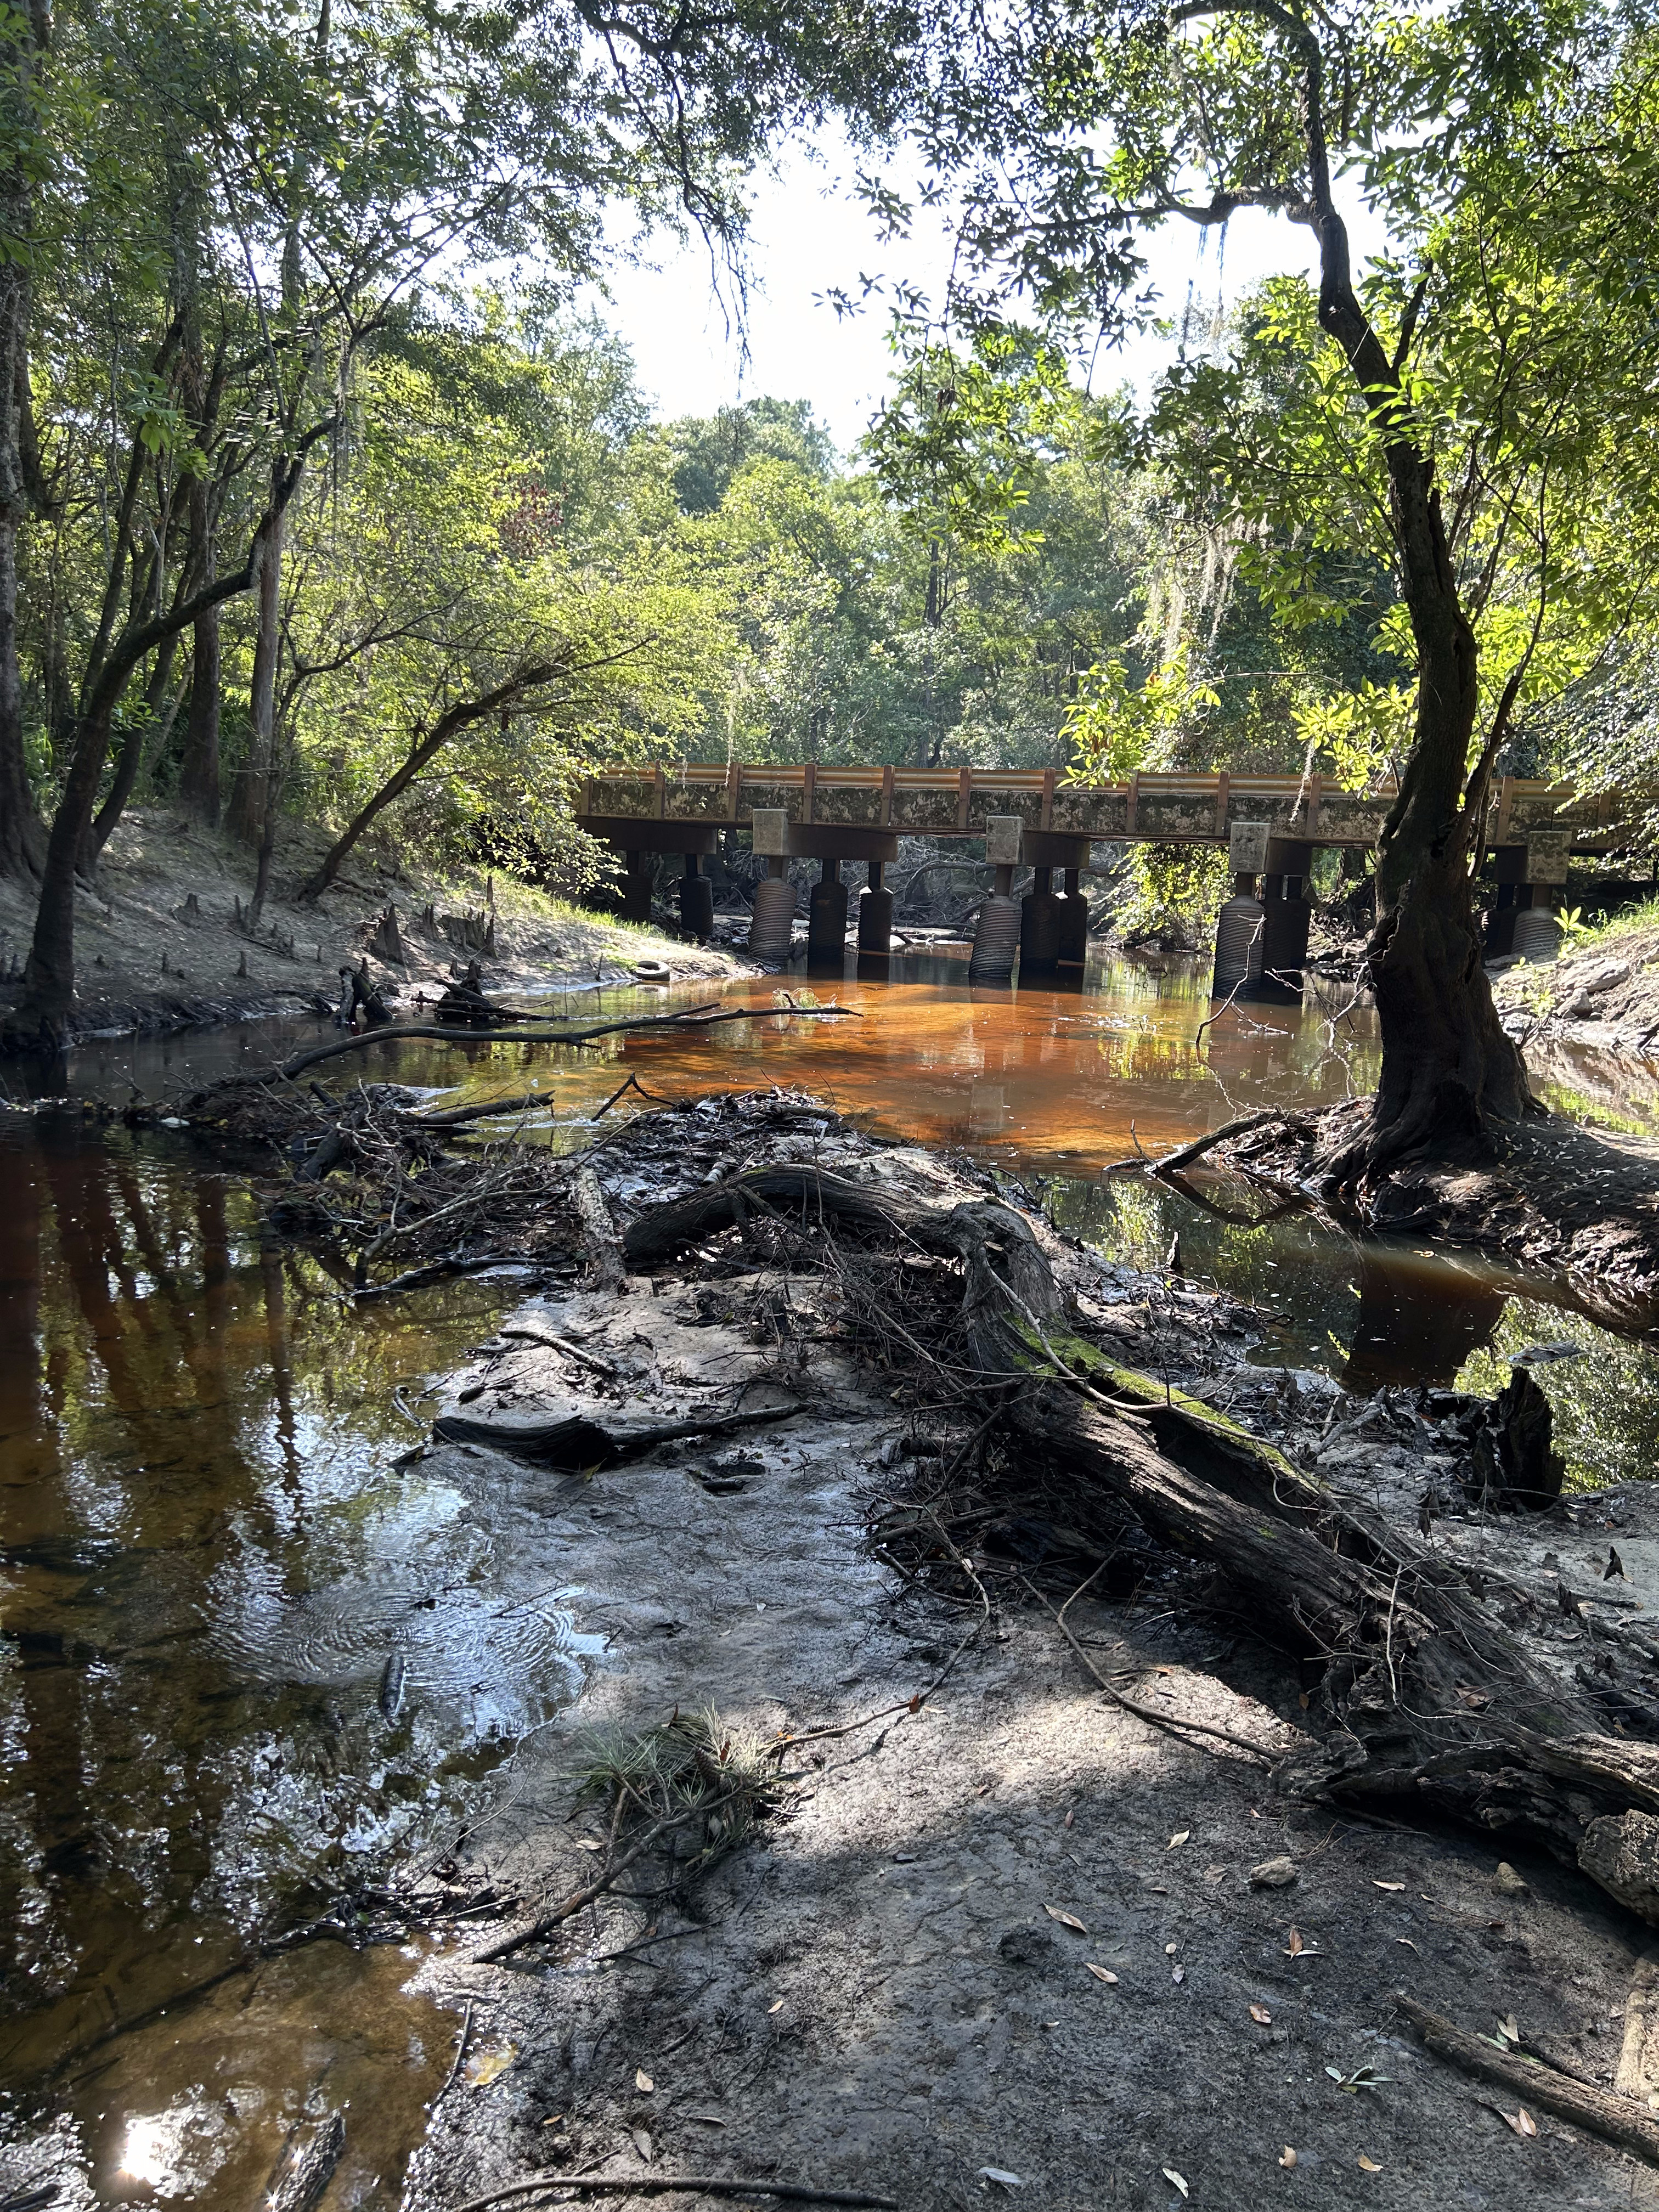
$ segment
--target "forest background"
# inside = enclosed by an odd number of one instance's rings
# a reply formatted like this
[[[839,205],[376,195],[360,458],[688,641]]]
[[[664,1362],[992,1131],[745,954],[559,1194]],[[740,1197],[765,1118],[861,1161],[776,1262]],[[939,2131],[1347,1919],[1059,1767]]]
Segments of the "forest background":
[[[169,802],[244,841],[264,896],[283,818],[371,834],[436,864],[478,862],[577,888],[605,865],[570,823],[573,784],[586,762],[674,759],[1303,772],[1372,788],[1410,749],[1415,659],[1387,542],[1329,452],[1364,442],[1362,414],[1303,276],[1270,278],[1223,316],[1164,324],[1169,366],[1141,401],[1045,326],[891,294],[892,381],[860,444],[838,453],[809,407],[784,395],[669,423],[652,419],[624,344],[570,302],[604,264],[604,210],[704,239],[740,294],[746,167],[832,110],[878,143],[913,98],[916,21],[881,5],[835,24],[741,9],[718,24],[719,54],[605,42],[578,13],[441,19],[419,11],[199,4],[8,17],[0,346],[0,868],[70,902],[128,805]],[[1492,693],[1519,666],[1497,769],[1608,785],[1651,774],[1652,500],[1627,442],[1566,426],[1558,390],[1553,428],[1578,520],[1566,560],[1548,543],[1536,421],[1513,491],[1483,477],[1463,546]],[[1431,208],[1402,348],[1435,281],[1458,298],[1458,257],[1504,250],[1507,321],[1474,322],[1469,353],[1499,337],[1536,384],[1559,281]],[[1214,856],[1141,855],[1137,894],[1150,914],[1217,895]],[[1611,72],[1639,204],[1650,135],[1645,47],[1634,39]],[[1619,428],[1651,392],[1651,293],[1626,275],[1646,337],[1622,360]],[[1453,341],[1423,372],[1450,392],[1447,462],[1472,380]],[[51,931],[36,930],[33,997],[51,1006]],[[1403,266],[1382,260],[1368,279],[1380,301],[1403,293]],[[1586,362],[1551,337],[1558,386]]]

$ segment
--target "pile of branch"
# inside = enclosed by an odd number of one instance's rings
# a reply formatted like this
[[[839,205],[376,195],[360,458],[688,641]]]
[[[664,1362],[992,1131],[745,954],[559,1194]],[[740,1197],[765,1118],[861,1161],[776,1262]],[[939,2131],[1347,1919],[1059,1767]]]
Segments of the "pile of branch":
[[[1540,1843],[1659,1925],[1659,1747],[1607,1725],[1659,1735],[1659,1709],[1639,1670],[1654,1658],[1638,1629],[1601,1630],[1595,1685],[1579,1680],[1527,1589],[1467,1569],[1432,1541],[1300,1470],[1275,1449],[1191,1397],[1114,1362],[1076,1324],[1034,1226],[1012,1206],[985,1198],[948,1206],[800,1164],[765,1166],[643,1213],[623,1231],[627,1264],[641,1270],[760,1217],[788,1223],[821,1245],[824,1267],[838,1239],[939,1264],[927,1301],[893,1305],[886,1323],[1020,1450],[1070,1477],[1070,1540],[1104,1558],[1122,1546],[1126,1523],[1162,1552],[1202,1562],[1224,1582],[1258,1629],[1317,1675],[1307,1737],[1278,1766],[1279,1783],[1295,1796],[1370,1808],[1428,1805],[1486,1833],[1504,1831]]]
[[[268,1221],[276,1233],[309,1243],[360,1292],[405,1287],[442,1273],[472,1270],[507,1261],[563,1266],[595,1243],[591,1206],[584,1203],[583,1171],[526,1138],[545,1124],[554,1103],[554,1079],[520,1093],[434,1109],[398,1084],[358,1085],[337,1095],[311,1071],[367,1047],[411,1037],[461,1046],[480,1042],[451,1028],[373,1031],[310,1049],[262,1073],[240,1073],[191,1095],[168,1120],[265,1156],[282,1177],[269,1191]],[[732,1021],[826,1019],[848,1010],[783,1006],[720,1011],[706,1006],[665,1016],[529,1033],[494,1031],[489,1042],[531,1042],[591,1049],[622,1031],[702,1030]],[[600,1118],[630,1091],[647,1097],[630,1072],[592,1118]],[[777,1110],[799,1119],[804,1102],[778,1097]],[[512,1124],[479,1143],[477,1124]]]

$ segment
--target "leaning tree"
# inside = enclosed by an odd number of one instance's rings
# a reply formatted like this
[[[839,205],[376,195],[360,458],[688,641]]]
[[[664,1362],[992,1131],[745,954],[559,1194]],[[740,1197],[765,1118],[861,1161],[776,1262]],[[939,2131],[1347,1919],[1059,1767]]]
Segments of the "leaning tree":
[[[991,32],[976,9],[942,56],[927,139],[939,191],[953,196],[961,233],[947,319],[969,329],[997,325],[1011,311],[1115,335],[1150,314],[1146,234],[1174,221],[1218,230],[1243,210],[1267,210],[1313,234],[1317,261],[1300,341],[1281,305],[1289,396],[1244,422],[1224,360],[1187,360],[1164,385],[1154,422],[1220,491],[1223,519],[1262,583],[1293,601],[1313,548],[1380,550],[1395,579],[1401,643],[1416,659],[1415,711],[1379,854],[1377,925],[1367,952],[1384,1045],[1382,1079],[1364,1135],[1330,1164],[1352,1189],[1374,1182],[1406,1153],[1455,1152],[1528,1109],[1526,1069],[1493,1012],[1471,898],[1494,762],[1519,704],[1584,665],[1613,629],[1638,617],[1647,589],[1632,548],[1653,544],[1652,507],[1630,484],[1631,448],[1656,359],[1642,236],[1654,140],[1645,26],[1587,7],[1303,5],[1303,0],[1180,0],[1172,7],[1041,0]],[[1386,228],[1389,250],[1361,272],[1354,265],[1343,200],[1362,201]]]

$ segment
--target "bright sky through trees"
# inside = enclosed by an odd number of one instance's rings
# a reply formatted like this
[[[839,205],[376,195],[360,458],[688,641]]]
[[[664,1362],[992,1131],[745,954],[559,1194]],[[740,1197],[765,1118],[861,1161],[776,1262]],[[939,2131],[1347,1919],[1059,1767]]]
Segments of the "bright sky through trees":
[[[826,133],[815,150],[797,150],[755,185],[747,364],[711,280],[710,258],[699,241],[676,250],[671,240],[646,244],[643,253],[659,264],[617,268],[608,299],[584,295],[633,351],[641,386],[665,418],[708,415],[753,395],[806,399],[844,453],[861,436],[892,369],[885,306],[875,295],[861,316],[839,319],[824,296],[836,289],[857,295],[861,275],[912,283],[937,298],[948,274],[951,251],[943,224],[920,210],[910,240],[884,243],[853,185],[853,158],[838,134]],[[1174,220],[1147,243],[1164,313],[1179,319],[1192,287],[1196,331],[1212,318],[1218,293],[1230,303],[1271,273],[1314,273],[1318,256],[1312,234],[1258,210],[1237,214],[1223,240]],[[1102,353],[1094,367],[1093,388],[1108,392],[1127,376],[1143,394],[1171,352],[1171,340],[1152,332],[1115,353]],[[1342,194],[1358,258],[1379,247],[1382,234],[1352,188]],[[905,165],[896,161],[889,173],[907,190]]]

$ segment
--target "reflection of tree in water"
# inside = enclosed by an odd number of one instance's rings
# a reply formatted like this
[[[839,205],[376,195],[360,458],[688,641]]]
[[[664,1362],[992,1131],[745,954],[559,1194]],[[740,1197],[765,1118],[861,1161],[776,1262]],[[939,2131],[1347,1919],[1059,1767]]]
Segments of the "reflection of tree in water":
[[[218,1727],[193,1643],[202,1626],[193,1599],[196,1564],[229,1514],[257,1504],[260,1474],[240,1443],[227,1338],[234,1289],[222,1181],[146,1178],[129,1147],[46,1121],[33,1132],[15,1179],[40,1218],[40,1297],[5,1345],[6,1398],[15,1403],[21,1367],[44,1365],[52,1384],[25,1443],[8,1425],[7,1461],[16,1465],[19,1444],[44,1472],[27,1494],[32,1553],[21,1606],[28,1623],[9,1704],[26,1753],[13,1806],[7,1921],[33,2007],[57,1997],[46,2044],[109,2025],[109,2002],[127,2016],[177,1984],[146,1969],[157,1951],[153,1916],[204,1894],[213,1880],[216,1839],[236,1776],[216,1743]],[[198,1972],[213,1957],[212,1922],[203,1918],[192,1966]],[[13,1509],[6,1534],[15,1547],[24,1532]]]
[[[1450,1386],[1470,1356],[1491,1342],[1509,1297],[1500,1280],[1476,1267],[1462,1267],[1442,1254],[1427,1262],[1413,1253],[1360,1245],[1356,1249],[1358,1307],[1341,1380],[1350,1391],[1368,1395],[1384,1384]]]
[[[1580,1347],[1580,1357],[1534,1362],[1532,1371],[1554,1407],[1554,1442],[1567,1462],[1567,1487],[1584,1489],[1656,1476],[1655,1438],[1659,1436],[1659,1359],[1648,1346],[1600,1328],[1578,1315],[1535,1300],[1516,1297],[1509,1304],[1488,1349],[1476,1351],[1458,1378],[1459,1387],[1488,1395],[1508,1380],[1510,1360],[1528,1347],[1571,1343]]]
[[[0,1275],[11,1326],[0,1340],[0,1473],[9,1634],[0,1659],[0,1731],[15,1748],[0,1790],[0,1944],[27,2026],[11,2051],[20,2075],[112,2023],[170,1998],[242,1947],[241,1930],[273,1910],[283,1925],[306,1902],[301,1884],[376,1828],[362,1778],[393,1748],[374,1716],[373,1681],[360,1697],[238,1662],[224,1631],[286,1622],[311,1594],[371,1577],[381,1514],[399,1510],[398,1483],[375,1490],[386,1440],[405,1435],[386,1399],[404,1361],[423,1374],[474,1334],[489,1294],[476,1290],[434,1330],[433,1308],[357,1316],[296,1257],[258,1246],[254,1203],[233,1183],[114,1136],[43,1121],[8,1145],[8,1206],[0,1211]],[[423,1774],[441,1771],[453,1746],[437,1735],[404,1748]]]

